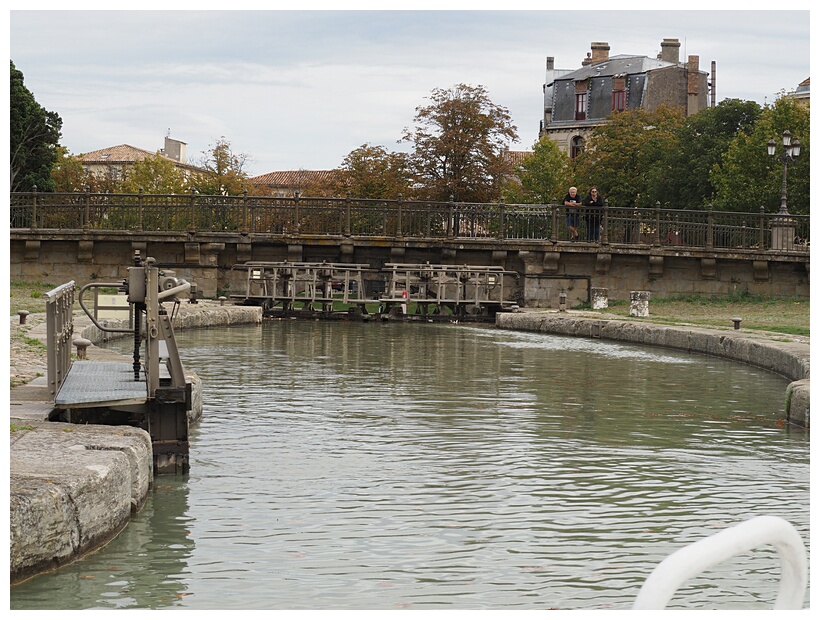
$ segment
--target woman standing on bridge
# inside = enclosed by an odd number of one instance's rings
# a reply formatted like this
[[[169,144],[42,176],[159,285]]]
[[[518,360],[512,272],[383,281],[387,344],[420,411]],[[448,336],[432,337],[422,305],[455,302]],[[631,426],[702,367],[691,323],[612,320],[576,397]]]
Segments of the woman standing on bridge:
[[[587,240],[596,242],[600,240],[601,207],[603,207],[603,201],[596,187],[592,187],[582,204],[586,207],[584,217],[587,229]]]

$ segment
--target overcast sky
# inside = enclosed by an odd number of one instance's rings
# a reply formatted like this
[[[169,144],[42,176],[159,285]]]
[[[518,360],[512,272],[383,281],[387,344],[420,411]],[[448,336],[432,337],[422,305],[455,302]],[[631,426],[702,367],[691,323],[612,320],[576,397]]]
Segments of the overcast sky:
[[[512,149],[529,149],[536,140],[542,115],[546,57],[554,56],[556,69],[577,69],[594,41],[609,42],[610,54],[657,55],[663,38],[679,38],[681,59],[698,54],[701,70],[708,71],[715,60],[717,102],[729,97],[771,104],[781,90],[790,91],[810,75],[810,14],[805,3],[779,3],[803,10],[761,11],[542,11],[428,10],[191,11],[187,10],[93,11],[10,10],[10,57],[39,103],[63,118],[62,142],[74,155],[123,143],[153,151],[162,147],[165,135],[186,142],[188,159],[195,163],[216,139],[225,136],[235,152],[249,154],[251,177],[276,170],[337,168],[348,153],[366,142],[393,150],[409,150],[396,143],[405,127],[412,126],[415,107],[426,104],[431,90],[461,83],[485,86],[493,102],[509,109],[521,140]],[[365,3],[340,3],[336,6],[364,8]],[[437,2],[436,7],[454,7],[458,3]],[[493,4],[515,8],[519,2]],[[185,6],[167,1],[162,7]]]

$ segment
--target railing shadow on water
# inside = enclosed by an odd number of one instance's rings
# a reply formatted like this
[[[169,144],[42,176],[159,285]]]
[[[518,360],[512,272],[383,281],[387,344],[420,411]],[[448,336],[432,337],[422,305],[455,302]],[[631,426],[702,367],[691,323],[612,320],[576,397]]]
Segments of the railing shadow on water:
[[[568,240],[566,221],[571,212],[577,218],[583,240],[611,244],[693,247],[711,249],[780,250],[809,253],[810,216],[759,212],[732,212],[662,208],[605,207],[572,209],[556,204],[525,204],[444,202],[346,198],[234,196],[210,196],[195,194],[24,193],[10,193],[10,225],[12,230],[89,230],[165,232],[218,232],[266,235],[318,235],[369,238],[429,238],[556,242]]]

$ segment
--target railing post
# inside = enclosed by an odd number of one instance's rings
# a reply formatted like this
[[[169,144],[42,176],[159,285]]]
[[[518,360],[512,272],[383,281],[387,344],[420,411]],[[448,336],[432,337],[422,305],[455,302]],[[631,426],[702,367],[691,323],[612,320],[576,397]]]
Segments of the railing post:
[[[193,187],[191,191],[190,206],[190,213],[189,232],[194,233],[196,229],[195,226],[195,201],[196,191]]]
[[[344,235],[347,237],[351,236],[351,192],[349,191],[346,193],[345,204]]]
[[[84,204],[83,209],[82,215],[83,219],[82,223],[82,227],[85,231],[89,226],[90,214],[90,186],[86,186],[86,190],[83,195]]]
[[[658,246],[660,245],[660,215],[661,205],[660,201],[656,201],[655,210],[655,222],[653,238],[653,245]]]
[[[453,233],[454,203],[454,197],[452,194],[449,197],[448,212],[448,218],[446,230],[446,235],[448,239],[453,238]]]
[[[707,220],[707,232],[705,242],[705,247],[708,249],[712,249],[714,246],[714,226],[713,207],[711,203],[708,205]]]
[[[403,194],[399,192],[397,202],[397,226],[396,235],[399,239],[403,236],[402,229],[403,203]]]
[[[548,206],[550,207],[551,223],[551,228],[550,241],[554,243],[557,241],[558,229],[558,210],[557,199],[553,199],[552,203]]]
[[[143,188],[139,186],[138,193],[138,231],[143,231]]]
[[[499,230],[497,238],[502,241],[505,237],[505,201],[502,195],[499,205]]]
[[[608,210],[609,208],[608,199],[604,199],[602,218],[602,223],[601,238],[600,240],[602,245],[608,245]]]
[[[759,224],[759,244],[758,249],[762,250],[767,249],[765,245],[765,218],[764,207],[760,205],[759,213],[760,211]]]
[[[37,187],[35,184],[32,189],[33,191],[32,216],[31,227],[32,231],[37,228],[37,199],[38,201]]]
[[[300,192],[295,190],[294,195],[294,219],[295,217],[294,225],[295,233],[299,234],[300,228],[300,221],[299,204]]]
[[[244,188],[243,193],[243,227],[241,233],[246,236],[249,232],[249,214],[247,202],[248,194],[248,190]]]

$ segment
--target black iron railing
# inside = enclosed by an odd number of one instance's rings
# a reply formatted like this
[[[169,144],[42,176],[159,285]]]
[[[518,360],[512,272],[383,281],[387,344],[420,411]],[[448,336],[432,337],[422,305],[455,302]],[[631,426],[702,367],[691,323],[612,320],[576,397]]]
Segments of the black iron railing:
[[[67,193],[28,193],[10,193],[11,229],[135,231],[156,232],[237,232],[259,235],[313,235],[402,238],[427,238],[547,241],[568,240],[565,222],[568,208],[560,205],[407,201],[343,198],[234,196]],[[639,244],[709,248],[809,251],[809,216],[769,213],[677,210],[665,208],[644,209],[606,206],[595,209],[579,208],[581,238],[612,244]]]

